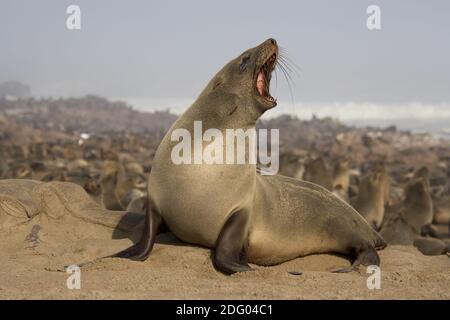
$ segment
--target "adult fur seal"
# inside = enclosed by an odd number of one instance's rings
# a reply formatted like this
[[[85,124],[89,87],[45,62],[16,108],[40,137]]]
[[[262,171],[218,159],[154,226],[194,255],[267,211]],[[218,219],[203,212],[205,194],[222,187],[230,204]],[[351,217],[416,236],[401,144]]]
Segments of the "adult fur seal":
[[[246,51],[223,67],[209,83],[191,107],[177,120],[163,139],[156,152],[149,180],[149,194],[145,226],[141,241],[117,255],[143,261],[149,256],[162,221],[180,240],[214,249],[213,261],[216,268],[227,274],[250,270],[249,262],[261,265],[274,265],[297,257],[315,253],[334,252],[350,256],[353,260],[352,268],[345,269],[350,270],[359,265],[379,265],[380,259],[375,249],[386,247],[385,242],[354,209],[320,186],[284,176],[258,176],[255,164],[187,164],[175,165],[171,159],[172,149],[179,143],[170,139],[175,129],[184,129],[194,133],[194,121],[202,121],[203,130],[214,128],[223,132],[227,129],[253,129],[260,116],[266,111],[276,106],[276,101],[269,94],[269,82],[278,57],[278,47],[275,39],[269,39],[260,45]]]

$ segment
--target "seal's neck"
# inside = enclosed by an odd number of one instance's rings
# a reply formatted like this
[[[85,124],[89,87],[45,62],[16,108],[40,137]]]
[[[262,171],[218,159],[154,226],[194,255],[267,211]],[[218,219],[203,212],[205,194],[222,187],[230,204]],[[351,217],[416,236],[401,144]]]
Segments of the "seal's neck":
[[[256,126],[256,123],[263,113],[252,107],[251,102],[244,99],[240,99],[235,95],[219,95],[210,94],[206,96],[202,94],[185,113],[186,118],[202,121],[205,128],[229,129],[244,128],[251,128]]]

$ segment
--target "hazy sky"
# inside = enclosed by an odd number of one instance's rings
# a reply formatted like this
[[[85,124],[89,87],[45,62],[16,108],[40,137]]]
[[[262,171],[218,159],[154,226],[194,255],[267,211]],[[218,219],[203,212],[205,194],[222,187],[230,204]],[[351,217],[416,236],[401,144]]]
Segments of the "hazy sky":
[[[38,1],[0,0],[0,81],[17,80],[31,85],[33,93],[38,96],[79,96],[91,93],[114,98],[122,98],[163,107],[194,99],[207,82],[227,61],[269,37],[274,37],[289,53],[289,57],[302,69],[299,76],[294,75],[293,95],[296,103],[314,104],[341,103],[407,104],[412,102],[450,105],[450,1],[398,0],[394,1],[358,0],[328,1],[223,1],[199,0],[181,1],[42,0]],[[366,7],[374,3],[381,7],[382,31],[369,31],[366,27]],[[81,7],[81,31],[66,30],[66,7],[75,3]],[[278,84],[272,83],[272,94],[282,101],[292,101],[283,76],[278,72]]]

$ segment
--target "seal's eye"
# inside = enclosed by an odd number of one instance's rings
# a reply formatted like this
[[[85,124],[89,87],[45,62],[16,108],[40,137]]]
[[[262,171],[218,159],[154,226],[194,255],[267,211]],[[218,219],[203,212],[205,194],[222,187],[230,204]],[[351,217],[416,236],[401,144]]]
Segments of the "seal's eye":
[[[249,62],[250,61],[250,57],[249,56],[246,56],[242,57],[240,65],[240,71],[242,72],[246,70]]]

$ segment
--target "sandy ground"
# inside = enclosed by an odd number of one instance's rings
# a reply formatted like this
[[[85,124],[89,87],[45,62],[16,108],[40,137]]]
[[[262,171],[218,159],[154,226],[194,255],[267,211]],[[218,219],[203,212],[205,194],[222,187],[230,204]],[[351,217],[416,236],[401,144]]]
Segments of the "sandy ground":
[[[380,252],[382,262],[381,269],[381,290],[368,290],[366,283],[368,275],[365,269],[347,274],[330,273],[330,270],[350,265],[346,259],[332,255],[314,255],[297,259],[274,267],[265,267],[255,266],[255,271],[227,276],[216,271],[212,265],[209,250],[180,243],[169,234],[163,234],[158,237],[158,241],[150,258],[144,262],[138,262],[115,258],[108,258],[83,266],[81,270],[81,290],[69,290],[65,283],[70,274],[48,268],[48,257],[40,255],[13,255],[0,257],[0,299],[7,299],[450,299],[450,258],[445,255],[432,257],[423,255],[413,247],[391,246]],[[291,275],[291,271],[302,272],[302,275]]]

